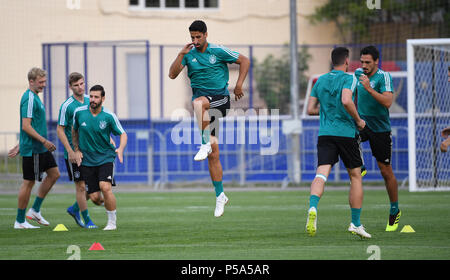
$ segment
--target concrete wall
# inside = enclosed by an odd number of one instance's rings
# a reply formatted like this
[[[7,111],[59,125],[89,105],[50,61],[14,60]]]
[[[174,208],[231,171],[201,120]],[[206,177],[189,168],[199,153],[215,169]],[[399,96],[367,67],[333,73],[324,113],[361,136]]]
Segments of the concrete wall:
[[[69,9],[66,0],[0,0],[0,9],[2,13],[0,20],[0,60],[3,64],[0,68],[0,132],[17,132],[19,128],[19,101],[28,84],[26,75],[29,69],[34,66],[42,67],[42,43],[109,40],[130,40],[143,39],[155,44],[177,44],[182,45],[190,41],[187,28],[194,19],[203,19],[208,24],[209,42],[227,45],[234,44],[283,44],[289,42],[289,0],[223,0],[219,2],[220,7],[211,11],[195,10],[134,11],[129,8],[127,0],[80,0],[80,9]],[[322,5],[326,0],[311,1],[307,0],[297,0],[298,12],[298,33],[299,43],[318,44],[328,44],[339,43],[335,27],[327,24],[312,26],[305,17],[313,12],[316,7]],[[165,78],[166,100],[170,99],[165,110],[171,111],[179,107],[184,107],[190,98],[190,94],[186,89],[187,80],[185,72],[183,77],[173,81]],[[320,55],[313,59],[311,73],[322,72],[323,64],[328,64],[328,57]],[[159,116],[159,93],[152,96],[152,115]],[[156,61],[151,62],[152,81],[159,81],[159,67]],[[166,65],[170,65],[178,52],[174,48],[171,54],[165,55]],[[159,92],[159,85],[155,82],[152,86],[152,92]]]

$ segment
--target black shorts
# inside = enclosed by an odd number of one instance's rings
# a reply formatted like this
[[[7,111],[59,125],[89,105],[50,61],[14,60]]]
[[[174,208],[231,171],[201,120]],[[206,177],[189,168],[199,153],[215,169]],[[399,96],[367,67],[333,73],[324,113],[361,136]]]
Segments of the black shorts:
[[[210,108],[208,112],[210,117],[210,132],[212,136],[219,136],[219,118],[222,118],[226,116],[230,107],[230,96],[228,95],[213,95],[209,96],[205,96],[208,100],[210,104]]]
[[[34,154],[29,157],[23,157],[22,163],[23,175],[23,179],[31,181],[42,181],[44,171],[45,172],[51,168],[58,167],[52,153],[48,151],[40,154]]]
[[[360,151],[359,143],[357,138],[333,136],[319,136],[317,145],[318,157],[318,166],[330,164],[332,166],[339,161],[339,157],[341,158],[346,168],[349,169],[360,167],[363,165],[361,150]]]
[[[110,182],[115,187],[114,172],[114,164],[111,162],[98,166],[85,166],[81,165],[80,167],[82,179],[85,181],[87,194],[89,194],[100,191],[99,181]]]
[[[369,143],[371,148],[372,154],[376,159],[377,161],[386,165],[391,165],[392,145],[392,136],[391,132],[374,132],[366,126],[363,130],[359,132],[359,137],[361,142],[369,141]]]
[[[81,174],[80,168],[77,164],[68,162],[68,159],[65,159],[66,168],[68,173],[69,180],[72,181],[76,182],[83,181]]]

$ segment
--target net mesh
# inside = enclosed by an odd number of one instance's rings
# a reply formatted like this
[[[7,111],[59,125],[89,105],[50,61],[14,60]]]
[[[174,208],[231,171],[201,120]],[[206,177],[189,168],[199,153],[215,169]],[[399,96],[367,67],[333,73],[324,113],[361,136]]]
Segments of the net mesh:
[[[416,155],[416,185],[417,189],[450,187],[450,158],[449,154],[440,152],[440,142],[445,139],[441,136],[441,131],[446,127],[450,126],[450,98],[449,93],[448,70],[450,58],[450,45],[418,45],[414,46],[414,58],[415,110],[415,125],[416,131],[415,135]]]

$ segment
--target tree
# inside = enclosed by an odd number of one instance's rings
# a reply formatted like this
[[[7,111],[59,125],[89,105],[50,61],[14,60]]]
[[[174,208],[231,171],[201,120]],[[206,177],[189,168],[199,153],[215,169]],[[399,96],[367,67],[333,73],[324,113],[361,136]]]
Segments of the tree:
[[[369,0],[370,4],[376,1],[380,1],[381,9],[370,9],[365,0],[329,0],[325,5],[316,8],[314,15],[309,16],[309,20],[313,23],[328,22],[334,22],[339,31],[342,42],[347,43],[349,42],[356,43],[361,40],[373,40],[374,34],[369,29],[371,26],[385,24],[384,32],[392,32],[390,23],[396,24],[396,26],[407,25],[414,31],[414,27],[420,27],[436,25],[437,37],[449,37],[450,7],[448,0],[378,0]]]
[[[281,51],[280,57],[276,57],[272,54],[268,55],[261,63],[257,62],[255,58],[253,60],[254,70],[257,90],[266,103],[269,109],[274,108],[280,109],[280,114],[288,114],[290,111],[290,61],[289,48],[286,44]],[[308,63],[311,57],[306,47],[302,47],[298,53],[298,72],[299,94],[304,97],[308,80],[305,73],[309,68]]]

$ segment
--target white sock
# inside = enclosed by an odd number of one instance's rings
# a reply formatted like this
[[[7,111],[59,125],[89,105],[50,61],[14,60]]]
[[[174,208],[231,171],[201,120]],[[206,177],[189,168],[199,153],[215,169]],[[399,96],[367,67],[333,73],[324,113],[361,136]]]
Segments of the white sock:
[[[114,210],[110,211],[106,210],[108,218],[108,225],[109,223],[116,224],[116,210]]]

